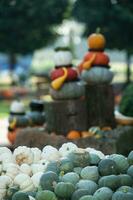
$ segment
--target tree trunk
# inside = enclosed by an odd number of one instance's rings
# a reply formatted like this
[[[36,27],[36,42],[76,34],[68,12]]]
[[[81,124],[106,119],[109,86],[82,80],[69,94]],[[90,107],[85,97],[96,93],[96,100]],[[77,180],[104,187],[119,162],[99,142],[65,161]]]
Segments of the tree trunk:
[[[130,80],[131,72],[131,55],[127,50],[126,55],[126,62],[127,66],[126,73],[126,84],[128,84],[132,81]]]

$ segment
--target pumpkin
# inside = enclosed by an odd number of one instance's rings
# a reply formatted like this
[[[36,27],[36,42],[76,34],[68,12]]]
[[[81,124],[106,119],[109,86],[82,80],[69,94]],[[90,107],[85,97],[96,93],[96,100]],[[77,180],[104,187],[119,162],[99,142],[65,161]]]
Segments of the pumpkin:
[[[68,81],[77,80],[78,76],[76,69],[69,67],[71,68],[67,68],[67,76],[66,81]],[[64,72],[62,68],[57,68],[59,69],[55,69],[51,72],[50,77],[52,81],[64,75]]]
[[[129,165],[133,165],[133,151],[131,151],[128,156],[127,158]]]
[[[88,40],[87,40],[89,48],[95,50],[103,50],[105,47],[106,41],[104,35],[100,33],[92,33],[88,38]]]
[[[42,153],[40,149],[36,147],[32,148],[31,149],[31,150],[33,154],[33,163],[37,163],[41,158],[41,153]]]
[[[19,101],[15,101],[17,100],[13,101],[10,107],[10,113],[13,114],[25,114],[25,104],[24,106],[23,102]]]
[[[7,189],[7,188],[11,187],[13,183],[11,178],[5,175],[1,175],[0,178],[0,199],[2,199],[3,200],[6,195]]]
[[[117,189],[117,191],[126,192],[124,193],[128,192],[133,193],[133,188],[129,186],[121,186],[121,187]]]
[[[17,192],[13,195],[12,200],[29,200],[29,198],[28,194],[27,194],[23,192],[19,192],[21,191]]]
[[[57,198],[55,194],[54,193],[54,192],[48,190],[45,190],[37,192],[36,196],[35,197],[36,200],[57,200]]]
[[[108,187],[113,190],[117,189],[119,186],[119,177],[115,175],[107,175],[109,176],[104,176],[99,179],[98,184],[100,187]]]
[[[103,200],[112,200],[113,191],[109,188],[107,187],[102,187],[98,189],[94,194],[94,199]]]
[[[48,163],[45,171],[51,171],[57,174],[61,173],[60,172],[60,162],[58,161],[50,161],[52,162]]]
[[[35,174],[39,172],[44,172],[47,166],[46,162],[45,164],[39,163],[33,163],[35,164],[31,164],[31,168],[32,174]]]
[[[82,179],[76,184],[76,188],[79,189],[87,189],[89,194],[90,195],[94,194],[94,192],[98,189],[98,185],[93,181],[89,180],[82,180]]]
[[[61,160],[60,163],[60,168],[59,166],[60,171],[63,171],[64,173],[71,172],[73,170],[74,166],[73,164],[69,159],[65,158]]]
[[[42,158],[47,160],[48,161],[52,161],[50,160],[55,161],[60,159],[60,154],[58,150],[56,148],[49,145],[47,145],[43,148],[41,156]]]
[[[98,163],[99,163],[101,159],[100,158],[97,154],[93,153],[90,153],[90,164],[93,165],[98,165]]]
[[[119,186],[132,186],[133,185],[133,181],[131,177],[132,176],[130,176],[127,174],[120,174],[119,176],[118,174],[119,180]]]
[[[81,177],[84,179],[91,180],[95,182],[97,182],[99,178],[99,176],[98,167],[94,166],[88,166],[84,168],[83,168],[81,172]]]
[[[127,170],[129,166],[128,162],[125,156],[118,154],[113,154],[109,156],[109,159],[111,159],[115,161],[117,168],[118,172],[121,173],[126,173]]]
[[[77,145],[71,142],[66,142],[68,143],[64,143],[59,149],[59,153],[60,153],[62,157],[65,157],[70,153],[77,150],[78,149]]]
[[[38,188],[40,183],[41,176],[43,175],[43,172],[37,172],[39,173],[35,173],[31,178],[31,179],[33,183],[35,188]]]
[[[126,192],[117,191],[113,194],[112,199],[113,200],[132,200],[133,198],[133,194],[129,192],[124,193]]]
[[[75,130],[71,130],[73,131],[68,132],[67,137],[69,139],[77,139],[81,137],[80,132]]]
[[[53,191],[54,189],[54,185],[58,182],[59,178],[58,178],[57,174],[51,171],[47,171],[49,172],[45,172],[41,177],[40,181],[40,185],[43,190],[49,190]]]
[[[53,99],[57,100],[66,99],[72,99],[79,98],[84,95],[85,91],[84,85],[79,82],[75,81],[76,82],[70,82],[62,84],[64,85],[60,88],[61,89],[57,91],[51,87],[50,89],[50,93]]]
[[[74,191],[75,191],[75,187],[74,186],[72,183],[68,183],[67,181],[67,183],[61,182],[59,182],[55,187],[54,191],[57,196],[65,199],[66,198],[70,198]]]
[[[54,55],[54,58],[53,58],[55,66],[61,67],[64,66],[70,65],[72,62],[72,55],[70,51],[68,50],[63,51],[65,50],[58,50],[60,51],[56,51]]]
[[[75,167],[74,166],[73,171],[79,175],[81,174],[81,170],[84,168],[80,167]]]
[[[6,192],[6,198],[4,199],[12,200],[12,197],[15,193],[19,191],[19,187],[12,186],[8,188]]]
[[[32,172],[31,168],[28,164],[24,163],[20,166],[20,168],[19,169],[21,173],[27,174],[27,175],[31,176]]]
[[[79,189],[75,191],[72,195],[72,196],[71,200],[79,200],[82,196],[89,195],[89,194],[88,190],[84,189]]]
[[[61,177],[61,181],[64,182],[69,182],[73,184],[73,185],[77,185],[76,184],[79,180],[80,178],[78,174],[74,172],[70,172]]]
[[[82,78],[85,82],[90,83],[110,83],[112,81],[113,77],[113,72],[108,69],[100,67],[101,66],[98,66],[94,67],[89,70],[83,70],[81,74],[81,80]]]
[[[20,172],[19,166],[17,164],[13,163],[8,163],[6,166],[6,175],[13,179],[17,176],[15,175],[18,175]]]
[[[113,174],[117,174],[117,167],[115,161],[114,161],[110,159],[104,159],[100,161],[98,165],[98,169],[101,176],[104,176]]]
[[[91,195],[86,195],[82,196],[79,200],[94,200],[94,197]]]
[[[127,173],[127,174],[131,176],[133,179],[133,165],[132,165],[128,168]]]

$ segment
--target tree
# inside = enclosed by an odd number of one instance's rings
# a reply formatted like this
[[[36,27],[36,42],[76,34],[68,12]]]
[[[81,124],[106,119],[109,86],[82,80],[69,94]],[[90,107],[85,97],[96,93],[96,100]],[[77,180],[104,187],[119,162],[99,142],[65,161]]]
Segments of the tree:
[[[69,1],[65,0],[28,0],[1,0],[0,3],[0,51],[6,53],[10,55],[10,69],[13,70],[16,59],[15,60],[16,53],[25,54],[30,53],[37,49],[47,45],[48,43],[53,41],[53,40],[57,35],[53,28],[55,26],[61,23],[64,17],[67,17],[67,13],[69,6]]]
[[[130,81],[130,74],[131,74],[130,70],[131,56],[133,52],[133,47],[132,43],[133,39],[133,7],[133,1],[131,0],[87,0],[81,1],[83,0],[77,0],[74,5],[73,11],[73,15],[78,21],[83,22],[85,23],[86,27],[84,34],[86,36],[87,36],[96,30],[97,27],[100,27],[102,31],[105,35],[107,39],[108,48],[113,49],[126,50],[127,72],[127,83],[131,82]]]

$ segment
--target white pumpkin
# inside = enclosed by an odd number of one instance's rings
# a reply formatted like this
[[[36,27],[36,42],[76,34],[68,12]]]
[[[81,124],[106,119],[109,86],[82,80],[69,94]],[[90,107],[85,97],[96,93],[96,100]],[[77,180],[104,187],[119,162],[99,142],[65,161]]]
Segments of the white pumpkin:
[[[70,51],[65,51],[61,50],[56,52],[55,52],[53,60],[54,60],[55,66],[61,66],[68,65],[72,63],[72,55]]]
[[[15,186],[19,186],[20,191],[24,192],[33,191],[35,190],[34,184],[33,183],[30,177],[31,176],[29,176],[26,174],[21,173],[17,175],[14,180],[14,184]]]
[[[29,196],[29,200],[37,200],[35,198],[29,195],[28,198]]]
[[[3,176],[0,176],[0,200],[3,200],[6,194],[6,191],[8,187],[12,186],[13,183],[11,178],[5,175],[1,175]]]
[[[62,157],[66,157],[70,152],[75,151],[78,149],[77,145],[71,142],[67,142],[69,143],[64,143],[59,150],[59,151],[62,156]]]
[[[100,151],[93,148],[89,148],[89,147],[84,150],[88,151],[90,153],[96,154],[97,155],[102,159],[106,158],[105,157],[105,155]]]
[[[37,163],[41,158],[41,153],[42,153],[40,149],[36,147],[35,148],[31,148],[31,150],[33,154],[33,163]]]
[[[25,107],[23,103],[19,101],[15,101],[17,100],[13,101],[10,107],[10,112],[13,113],[17,113],[15,114],[20,113],[24,113],[25,111]]]
[[[36,164],[31,164],[32,175],[33,174],[35,174],[39,172],[44,172],[46,168],[46,166],[48,165],[44,164],[39,163],[41,164],[34,163]]]
[[[12,154],[11,150],[9,148],[5,147],[0,147],[0,155],[4,153],[7,153]]]
[[[31,178],[33,183],[36,188],[38,188],[39,187],[40,179],[43,174],[43,172],[37,172],[39,173],[35,173]]]
[[[20,146],[18,147],[14,150],[13,155],[15,159],[16,163],[20,165],[24,163],[31,164],[33,161],[34,155],[30,148],[29,148],[25,146]]]
[[[18,173],[19,175],[19,166],[16,164],[12,163],[8,163],[6,166],[6,175],[13,179],[15,178]]]
[[[49,145],[48,145],[44,147],[42,151],[41,158],[46,160],[49,161],[54,161],[59,160],[61,155],[60,155],[59,151],[55,148]]]
[[[95,66],[97,67],[93,67],[88,70],[83,70],[81,74],[81,80],[82,78],[85,82],[90,83],[110,83],[112,81],[113,77],[113,72],[106,68],[102,67],[101,67]]]
[[[3,163],[14,163],[15,161],[12,154],[9,152],[5,152],[1,154],[0,155],[0,161]]]
[[[19,170],[20,168],[20,173],[23,173],[28,175],[31,176],[32,174],[31,166],[25,163],[24,163],[20,166]]]

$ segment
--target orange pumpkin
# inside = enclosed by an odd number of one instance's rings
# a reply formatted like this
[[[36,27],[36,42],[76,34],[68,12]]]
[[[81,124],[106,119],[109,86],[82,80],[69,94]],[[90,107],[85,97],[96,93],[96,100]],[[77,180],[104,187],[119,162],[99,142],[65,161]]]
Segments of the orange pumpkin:
[[[68,131],[67,138],[70,139],[77,139],[81,137],[81,135],[79,131],[73,130],[69,132]]]
[[[101,50],[105,48],[106,40],[104,36],[105,35],[103,35],[99,33],[95,33],[91,34],[88,38],[88,42],[87,40],[89,48],[92,49],[97,50]]]

